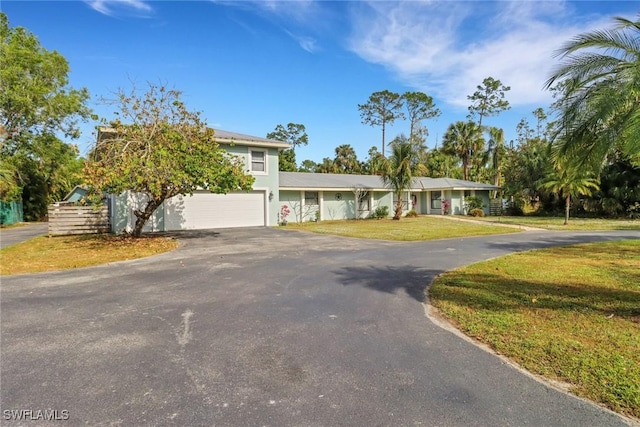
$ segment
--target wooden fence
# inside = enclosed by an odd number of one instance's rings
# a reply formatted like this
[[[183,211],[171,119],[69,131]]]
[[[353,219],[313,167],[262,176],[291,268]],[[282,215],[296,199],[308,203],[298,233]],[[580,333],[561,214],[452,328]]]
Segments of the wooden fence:
[[[89,234],[106,233],[110,232],[110,227],[108,207],[105,204],[99,207],[87,206],[81,206],[58,204],[53,204],[48,207],[48,231],[50,236],[78,234]]]
[[[496,198],[490,200],[489,209],[490,213],[488,214],[491,216],[498,216],[502,215],[503,212],[502,205],[503,204],[502,199]]]

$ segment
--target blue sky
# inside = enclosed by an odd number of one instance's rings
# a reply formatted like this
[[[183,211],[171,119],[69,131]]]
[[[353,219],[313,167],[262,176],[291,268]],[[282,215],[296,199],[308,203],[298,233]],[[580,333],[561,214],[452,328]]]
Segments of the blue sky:
[[[513,109],[483,123],[504,128],[507,139],[515,139],[517,122],[525,116],[533,124],[532,110],[549,107],[550,95],[542,90],[542,85],[557,62],[552,53],[577,33],[611,26],[613,16],[637,17],[637,3],[608,1],[551,2],[525,1],[510,2],[364,1],[146,1],[142,0],[52,1],[43,2],[2,0],[0,7],[9,17],[10,26],[24,26],[36,35],[45,48],[61,52],[71,64],[70,85],[88,88],[92,96],[91,106],[100,117],[112,118],[112,107],[99,103],[119,88],[129,89],[133,82],[143,88],[146,81],[165,83],[184,92],[183,98],[191,109],[202,111],[210,126],[263,137],[278,124],[303,123],[307,129],[310,144],[297,150],[297,161],[333,157],[336,145],[351,144],[362,161],[371,146],[380,147],[381,129],[362,125],[357,105],[365,103],[372,92],[386,89],[397,92],[422,91],[432,96],[443,114],[437,119],[424,122],[430,133],[427,143],[432,148],[453,121],[466,119],[469,94],[489,75],[512,87],[506,95]],[[79,144],[84,154],[93,140],[94,123],[86,123]],[[387,131],[387,142],[401,132],[408,133],[408,121],[399,121]]]

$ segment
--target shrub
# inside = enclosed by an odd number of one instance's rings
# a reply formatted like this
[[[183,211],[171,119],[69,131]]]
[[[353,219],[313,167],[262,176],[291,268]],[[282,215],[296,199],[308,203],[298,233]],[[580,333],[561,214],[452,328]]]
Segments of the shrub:
[[[280,224],[282,225],[286,225],[287,223],[287,218],[291,211],[287,205],[282,205],[280,211]]]
[[[417,217],[418,215],[417,211],[414,209],[412,209],[406,213],[406,217]]]
[[[485,215],[485,214],[482,208],[473,208],[475,209],[471,209],[468,213],[468,215],[475,217],[484,217]]]
[[[470,212],[476,209],[483,209],[485,206],[482,198],[481,198],[477,196],[468,196],[464,198],[465,202],[465,208],[467,212]]]
[[[524,211],[522,206],[522,202],[517,199],[516,199],[512,201],[509,201],[506,209],[506,214],[510,216],[522,216],[524,215]]]
[[[442,213],[443,215],[447,215],[451,213],[450,211],[451,209],[451,203],[449,200],[445,199],[443,199],[441,205]]]
[[[388,206],[378,206],[369,216],[369,218],[374,219],[381,219],[385,218],[389,216],[389,210]]]

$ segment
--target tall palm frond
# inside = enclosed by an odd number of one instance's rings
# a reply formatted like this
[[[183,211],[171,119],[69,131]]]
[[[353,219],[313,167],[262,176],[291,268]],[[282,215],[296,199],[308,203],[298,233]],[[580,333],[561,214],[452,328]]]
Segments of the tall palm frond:
[[[547,89],[558,84],[563,92],[554,109],[559,113],[558,127],[554,136],[554,153],[582,167],[589,166],[595,170],[600,169],[608,153],[618,149],[640,163],[640,142],[640,22],[617,17],[613,28],[579,35],[564,45],[556,54],[564,60],[546,82]]]
[[[406,141],[396,143],[391,146],[391,155],[387,158],[381,158],[380,169],[381,178],[384,184],[390,186],[397,195],[397,202],[393,219],[398,221],[402,214],[403,203],[402,198],[403,193],[410,188],[414,177],[414,163],[415,151],[411,143]]]

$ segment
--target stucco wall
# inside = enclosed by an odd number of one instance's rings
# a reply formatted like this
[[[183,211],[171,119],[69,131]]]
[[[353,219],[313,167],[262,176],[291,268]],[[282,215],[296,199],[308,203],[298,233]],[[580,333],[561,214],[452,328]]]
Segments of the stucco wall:
[[[356,217],[355,196],[353,192],[349,190],[337,192],[333,191],[327,192],[323,192],[322,218],[327,220],[352,219]],[[341,196],[336,196],[338,194]]]
[[[220,145],[229,153],[244,159],[246,171],[250,172],[249,155],[251,150],[267,151],[267,156],[266,169],[265,173],[253,173],[255,180],[253,188],[257,190],[265,190],[268,198],[272,194],[268,203],[268,225],[272,226],[278,224],[278,220],[280,207],[279,198],[279,192],[278,149],[274,148],[254,147],[242,145]]]

